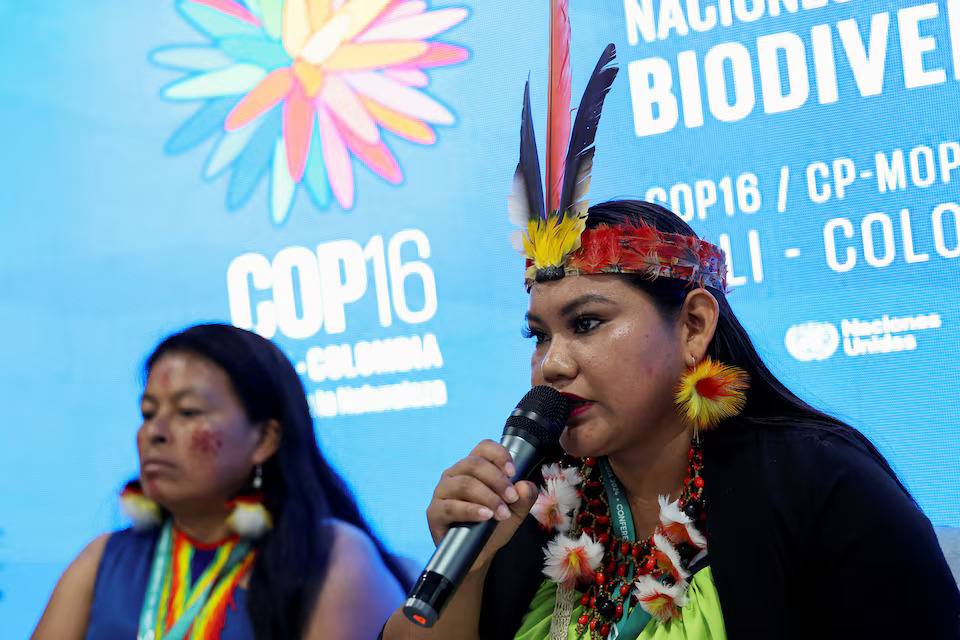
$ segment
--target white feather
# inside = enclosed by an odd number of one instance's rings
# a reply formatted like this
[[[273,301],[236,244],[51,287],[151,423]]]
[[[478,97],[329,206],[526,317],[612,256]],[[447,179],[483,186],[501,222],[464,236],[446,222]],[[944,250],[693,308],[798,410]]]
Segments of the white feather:
[[[269,514],[261,504],[253,504],[237,503],[228,518],[228,524],[240,537],[248,539],[256,539],[262,537],[273,525]]]
[[[586,199],[588,193],[591,180],[591,175],[594,159],[594,149],[592,148],[585,153],[580,162],[571,196],[571,202],[575,203]]]
[[[145,496],[138,494],[132,495],[121,495],[120,504],[122,510],[131,521],[134,529],[139,531],[151,529],[160,523],[161,519],[161,513],[156,503]]]
[[[510,220],[514,225],[526,228],[531,215],[528,202],[526,181],[519,164],[515,173],[508,198],[508,212]]]
[[[513,248],[519,253],[524,256],[526,256],[526,251],[524,245],[525,231],[521,230],[516,230],[510,234],[510,241]]]

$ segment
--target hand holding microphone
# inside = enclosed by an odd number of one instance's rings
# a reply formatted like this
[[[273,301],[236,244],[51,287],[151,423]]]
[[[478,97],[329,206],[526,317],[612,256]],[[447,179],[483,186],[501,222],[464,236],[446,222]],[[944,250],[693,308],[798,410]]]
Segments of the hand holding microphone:
[[[481,443],[465,458],[443,473],[427,512],[431,533],[438,547],[403,607],[405,615],[420,626],[431,627],[474,563],[483,564],[512,537],[536,500],[537,490],[533,484],[524,480],[542,461],[546,452],[556,445],[569,413],[569,403],[563,395],[548,386],[537,386],[527,393],[508,418],[500,444],[487,440]]]

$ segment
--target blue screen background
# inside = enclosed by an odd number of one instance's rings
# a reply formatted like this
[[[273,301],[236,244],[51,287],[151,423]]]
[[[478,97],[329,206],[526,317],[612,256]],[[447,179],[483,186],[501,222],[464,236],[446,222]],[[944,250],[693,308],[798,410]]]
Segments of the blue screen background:
[[[319,206],[299,187],[281,223],[272,216],[269,168],[243,202],[230,204],[231,169],[207,180],[202,172],[224,129],[192,146],[171,144],[173,136],[207,101],[165,98],[164,89],[191,74],[156,63],[155,52],[171,45],[216,45],[189,19],[191,2],[130,3],[113,0],[96,3],[0,3],[0,154],[2,222],[0,270],[0,384],[4,408],[0,439],[0,637],[26,637],[35,624],[60,573],[91,538],[124,524],[115,500],[118,489],[138,471],[135,444],[144,357],[170,332],[201,321],[243,322],[232,316],[228,269],[240,255],[259,254],[268,265],[285,249],[342,241],[397,243],[398,263],[389,268],[391,325],[382,326],[374,267],[389,251],[367,260],[363,296],[344,305],[344,331],[327,333],[327,322],[307,337],[271,336],[299,366],[308,392],[335,392],[338,387],[439,381],[445,392],[435,406],[348,415],[317,415],[320,447],[352,486],[367,517],[389,547],[421,564],[433,551],[423,513],[439,474],[485,437],[498,438],[506,415],[529,387],[529,345],[520,335],[527,298],[522,285],[523,258],[511,249],[505,199],[516,164],[523,83],[530,78],[534,119],[542,146],[546,104],[547,3],[429,0],[429,9],[466,8],[463,19],[432,38],[464,48],[466,60],[425,70],[430,83],[421,89],[454,115],[428,146],[382,132],[404,175],[392,185],[353,158],[355,197],[352,207]],[[960,462],[957,416],[960,307],[952,287],[960,273],[960,211],[955,163],[960,17],[951,21],[948,2],[808,2],[792,13],[773,1],[757,19],[682,34],[674,27],[649,43],[632,23],[631,6],[661,15],[664,3],[571,1],[573,93],[576,101],[602,48],[614,41],[622,71],[608,96],[599,130],[590,200],[676,194],[677,213],[690,212],[682,195],[729,182],[735,211],[726,213],[721,199],[690,222],[704,238],[729,246],[734,285],[729,300],[773,371],[801,397],[861,429],[887,457],[935,526],[960,526],[960,504],[952,477]],[[308,365],[310,348],[427,335],[434,337],[443,363],[425,368],[322,381]],[[758,40],[785,32],[801,42],[810,95],[795,108],[767,114],[762,95]],[[654,109],[641,97],[661,85],[642,74],[656,57],[669,71],[673,96],[680,91],[678,56],[694,51],[704,124],[689,128],[683,115],[664,132],[638,135],[638,119],[669,116],[669,103]],[[831,35],[838,97],[821,105],[811,34],[823,24]],[[854,321],[876,322],[878,335],[913,349],[850,355],[844,345]],[[298,314],[324,294],[300,289],[292,275],[287,284],[249,285],[249,312],[291,283]],[[870,70],[880,90],[864,96],[865,68],[843,45],[841,31],[875,39]],[[753,92],[756,105],[742,118],[725,122],[715,116],[706,95],[721,86],[731,104]],[[707,75],[704,60],[718,58],[735,42],[749,55],[746,86],[725,61],[726,77]],[[902,152],[904,184],[893,190],[878,186],[877,153],[887,162]],[[435,311],[421,275],[400,277],[412,262],[435,281]],[[890,319],[920,318],[927,328],[896,328]],[[406,322],[397,311],[397,288],[416,321]],[[854,166],[841,198],[834,180]],[[785,79],[790,62],[782,51],[775,67]],[[416,247],[407,237],[426,238],[430,254]],[[797,89],[781,81],[781,95]]]

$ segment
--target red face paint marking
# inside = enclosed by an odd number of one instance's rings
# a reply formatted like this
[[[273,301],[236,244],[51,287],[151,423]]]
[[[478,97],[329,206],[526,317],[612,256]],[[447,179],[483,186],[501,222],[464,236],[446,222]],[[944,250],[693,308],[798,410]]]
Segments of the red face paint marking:
[[[222,440],[217,432],[209,430],[203,429],[194,432],[192,435],[191,444],[193,450],[205,456],[211,457],[217,454],[222,447]]]

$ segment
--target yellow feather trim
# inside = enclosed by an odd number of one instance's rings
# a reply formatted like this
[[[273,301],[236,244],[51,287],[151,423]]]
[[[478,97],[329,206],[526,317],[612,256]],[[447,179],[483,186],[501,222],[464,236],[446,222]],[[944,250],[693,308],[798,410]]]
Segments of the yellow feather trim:
[[[549,267],[562,266],[565,262],[568,255],[580,248],[580,237],[585,229],[586,215],[567,214],[557,219],[556,215],[549,216],[546,221],[539,219],[530,220],[523,241],[524,250],[528,258],[532,260],[534,268],[539,269]]]

